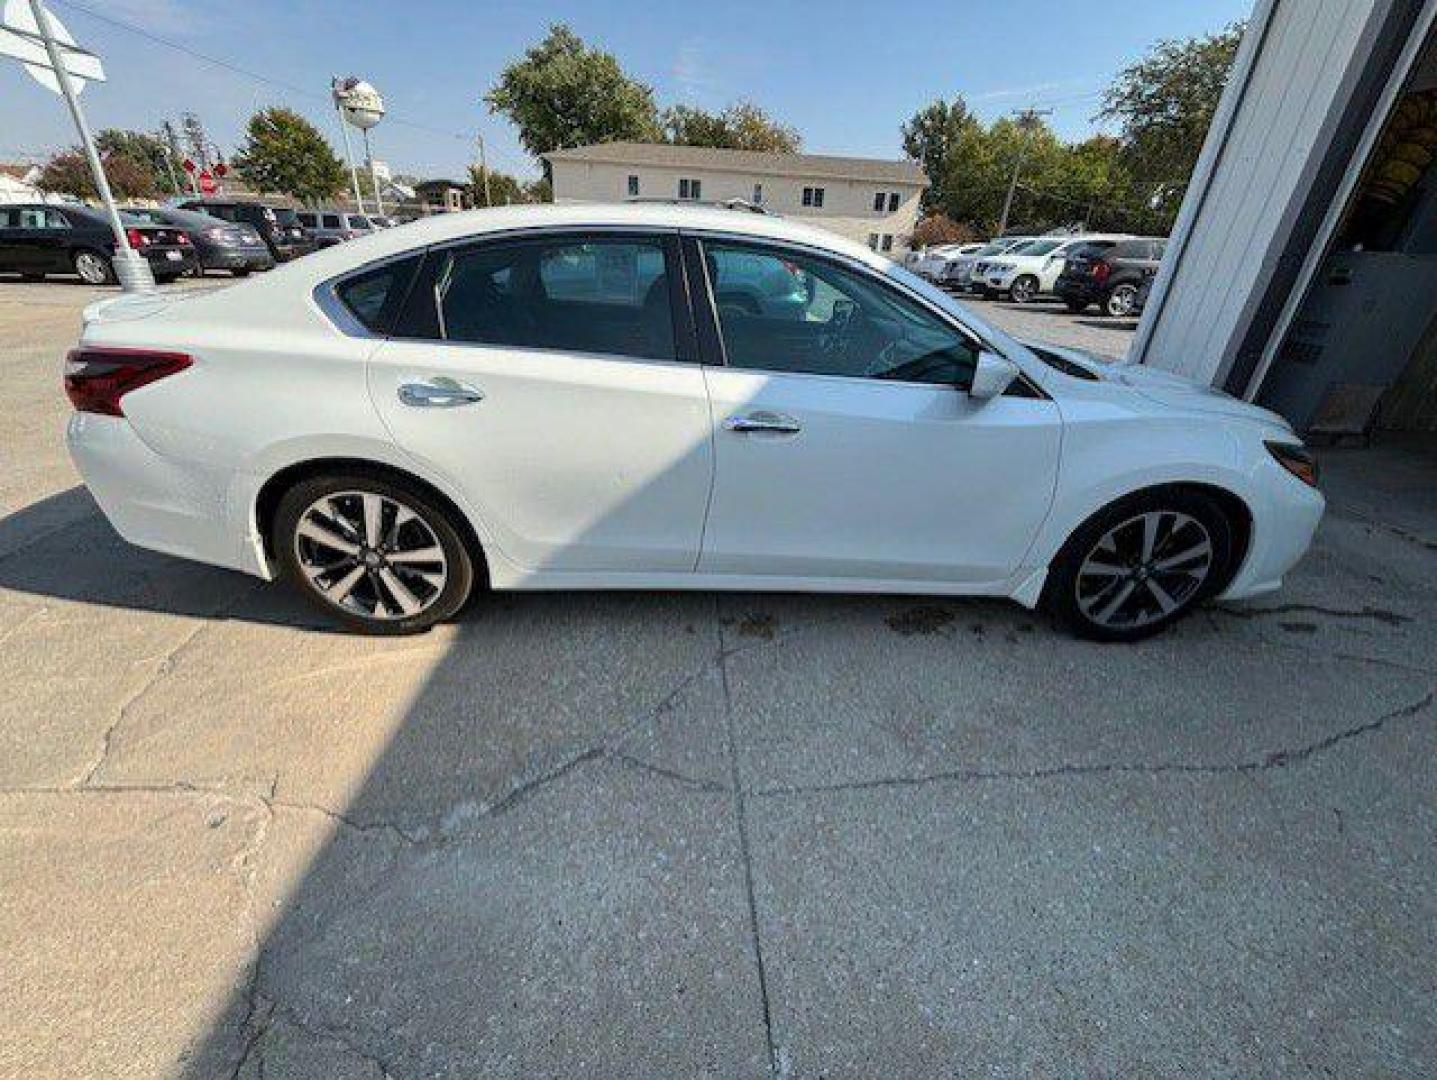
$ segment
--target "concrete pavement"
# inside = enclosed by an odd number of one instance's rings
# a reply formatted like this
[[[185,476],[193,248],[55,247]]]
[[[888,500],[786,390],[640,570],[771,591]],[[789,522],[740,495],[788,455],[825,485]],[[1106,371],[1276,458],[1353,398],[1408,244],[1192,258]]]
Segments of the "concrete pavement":
[[[105,525],[64,458],[58,365],[88,289],[0,282],[0,422],[5,433],[0,489],[0,1077],[891,1076],[1425,1076],[1437,1071],[1437,792],[1429,769],[1437,743],[1437,510],[1405,492],[1435,464],[1413,448],[1329,455],[1335,509],[1286,591],[1261,605],[1210,608],[1165,637],[1128,649],[1079,644],[1012,604],[882,597],[543,594],[499,596],[420,639],[383,641],[335,634],[276,588],[127,547]]]

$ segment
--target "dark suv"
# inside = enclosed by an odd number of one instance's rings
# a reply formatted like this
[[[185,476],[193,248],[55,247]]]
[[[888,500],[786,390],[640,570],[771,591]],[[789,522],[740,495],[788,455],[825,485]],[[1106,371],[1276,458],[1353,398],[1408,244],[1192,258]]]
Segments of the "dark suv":
[[[223,220],[250,225],[261,237],[276,261],[281,262],[290,260],[313,251],[317,246],[301,225],[295,211],[289,208],[242,201],[196,198],[178,203],[180,208],[199,211]]]
[[[1139,238],[1122,242],[1105,250],[1096,246],[1085,245],[1068,254],[1065,266],[1055,285],[1055,293],[1074,314],[1085,310],[1096,303],[1104,314],[1113,317],[1127,317],[1135,314],[1136,302],[1141,286],[1156,273],[1168,241],[1160,238]]]

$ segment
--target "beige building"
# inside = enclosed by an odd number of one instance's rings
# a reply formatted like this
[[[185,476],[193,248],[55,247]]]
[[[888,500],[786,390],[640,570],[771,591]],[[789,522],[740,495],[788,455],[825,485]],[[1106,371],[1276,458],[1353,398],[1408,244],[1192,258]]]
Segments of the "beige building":
[[[745,151],[699,147],[615,142],[555,151],[543,156],[551,166],[555,202],[610,202],[637,199],[663,199],[713,202],[739,199],[783,216],[808,222],[880,251],[896,253],[905,251],[917,220],[920,196],[928,182],[920,166],[906,161]]]

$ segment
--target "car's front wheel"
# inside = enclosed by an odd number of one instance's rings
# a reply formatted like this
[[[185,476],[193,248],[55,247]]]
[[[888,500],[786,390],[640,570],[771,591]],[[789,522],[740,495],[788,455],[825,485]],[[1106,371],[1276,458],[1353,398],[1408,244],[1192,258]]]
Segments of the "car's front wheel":
[[[467,601],[475,579],[474,560],[451,513],[418,487],[388,478],[357,473],[316,477],[298,483],[282,496],[273,519],[272,543],[283,577],[312,603],[348,627],[372,634],[408,634],[422,631],[454,615]]]
[[[1016,304],[1027,304],[1035,300],[1039,292],[1039,282],[1037,278],[1031,275],[1023,275],[1016,279],[1010,287],[1010,299]]]
[[[1233,549],[1233,526],[1222,507],[1201,493],[1180,489],[1145,493],[1116,503],[1088,520],[1069,540],[1052,565],[1045,595],[1050,607],[1077,635],[1101,641],[1134,641],[1155,634],[1187,614],[1225,581]]]

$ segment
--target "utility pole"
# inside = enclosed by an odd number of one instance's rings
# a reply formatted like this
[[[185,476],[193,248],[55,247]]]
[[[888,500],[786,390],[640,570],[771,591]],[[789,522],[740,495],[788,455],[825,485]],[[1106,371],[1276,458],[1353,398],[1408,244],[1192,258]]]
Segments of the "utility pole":
[[[489,177],[487,168],[485,146],[483,135],[480,131],[476,136],[479,152],[481,177],[485,207],[492,206]]]
[[[174,163],[176,158],[180,157],[173,128],[169,121],[165,119],[162,123],[158,136],[164,148],[164,162],[174,195],[179,196],[182,190],[175,169]]]
[[[1020,144],[1007,194],[997,235],[1001,237],[1006,233],[1020,176],[1032,130],[1041,122],[1041,118],[1052,115],[1052,109],[1038,110],[1032,106],[1016,114],[1016,121],[1019,128],[1023,130],[1028,137]]]

